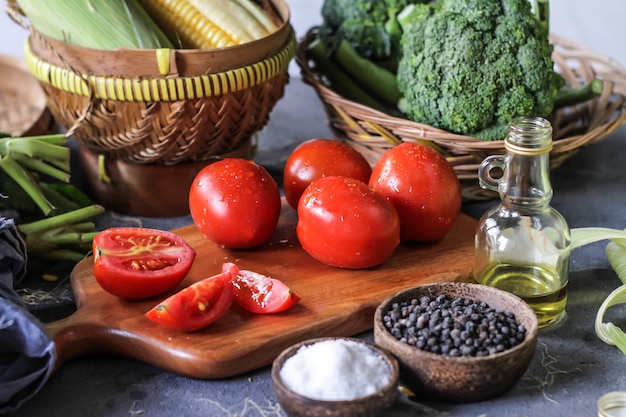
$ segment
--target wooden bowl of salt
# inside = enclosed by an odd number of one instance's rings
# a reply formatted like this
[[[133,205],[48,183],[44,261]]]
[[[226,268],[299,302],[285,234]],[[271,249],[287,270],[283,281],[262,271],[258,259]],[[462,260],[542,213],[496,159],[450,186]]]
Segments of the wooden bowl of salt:
[[[328,337],[312,339],[296,344],[285,350],[274,361],[271,372],[274,391],[279,403],[289,417],[380,417],[396,401],[399,367],[397,360],[384,350],[371,343],[360,339],[343,337]]]

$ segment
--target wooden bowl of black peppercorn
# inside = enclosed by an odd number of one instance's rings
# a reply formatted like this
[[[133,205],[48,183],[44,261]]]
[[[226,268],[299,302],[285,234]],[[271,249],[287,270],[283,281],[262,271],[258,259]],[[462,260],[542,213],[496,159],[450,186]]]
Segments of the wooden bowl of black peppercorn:
[[[393,354],[400,362],[400,381],[418,397],[432,400],[460,403],[484,401],[498,396],[509,390],[523,375],[534,356],[537,340],[538,323],[535,313],[522,299],[512,294],[495,288],[473,283],[451,282],[420,286],[401,291],[381,303],[376,310],[374,322],[374,333],[375,343]]]

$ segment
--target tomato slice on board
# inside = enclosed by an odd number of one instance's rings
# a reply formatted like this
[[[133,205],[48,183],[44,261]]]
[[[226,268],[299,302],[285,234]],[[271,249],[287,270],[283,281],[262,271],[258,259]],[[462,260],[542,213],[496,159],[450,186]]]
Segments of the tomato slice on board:
[[[281,312],[287,310],[297,303],[300,299],[288,286],[281,281],[250,270],[238,269],[236,274],[232,282],[233,290],[233,299],[235,303],[247,311],[258,314],[264,314]]]
[[[154,229],[130,227],[113,227],[101,231],[94,237],[92,245],[94,256],[94,277],[103,289],[112,294],[125,299],[141,299],[165,293],[179,283],[187,274],[192,265],[196,253],[193,248],[179,236],[171,232]]]
[[[231,283],[238,268],[233,263],[228,263],[223,266],[223,272],[197,282],[169,297],[148,311],[145,316],[152,321],[170,329],[180,331],[194,331],[205,327],[214,322],[225,314],[231,305],[233,296],[233,287]]]

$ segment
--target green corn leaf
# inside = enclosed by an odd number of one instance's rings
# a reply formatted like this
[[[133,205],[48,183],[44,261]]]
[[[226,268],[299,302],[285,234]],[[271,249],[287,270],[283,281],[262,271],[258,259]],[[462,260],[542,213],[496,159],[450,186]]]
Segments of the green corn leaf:
[[[30,0],[18,0],[17,2],[36,30],[56,40],[91,48],[100,49],[133,48],[149,48],[153,49],[173,47],[171,43],[144,9],[134,0],[48,0],[44,1]]]

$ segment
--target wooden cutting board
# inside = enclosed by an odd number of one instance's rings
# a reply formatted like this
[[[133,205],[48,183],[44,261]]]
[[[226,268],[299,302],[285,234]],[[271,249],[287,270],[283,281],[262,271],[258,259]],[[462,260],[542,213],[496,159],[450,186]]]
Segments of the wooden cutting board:
[[[90,354],[114,354],[136,359],[184,376],[205,379],[221,378],[241,374],[270,364],[282,350],[304,339],[326,336],[352,336],[372,328],[375,308],[385,299],[402,289],[433,282],[470,280],[473,255],[473,239],[476,220],[462,214],[453,228],[442,241],[432,244],[402,244],[391,258],[381,266],[364,270],[351,270],[329,267],[315,260],[300,247],[295,234],[296,212],[285,204],[277,230],[268,243],[251,250],[224,250],[201,236],[193,224],[173,231],[181,236],[198,252],[189,275],[172,293],[198,280],[220,272],[222,263],[228,261],[245,268],[283,280],[302,300],[289,311],[272,315],[253,315],[233,305],[226,315],[206,328],[193,333],[181,333],[162,328],[142,315],[166,296],[138,301],[122,300],[103,291],[92,276],[92,258],[85,259],[76,266],[71,275],[72,288],[78,309],[72,316],[47,324],[58,350],[57,368],[72,358]]]

